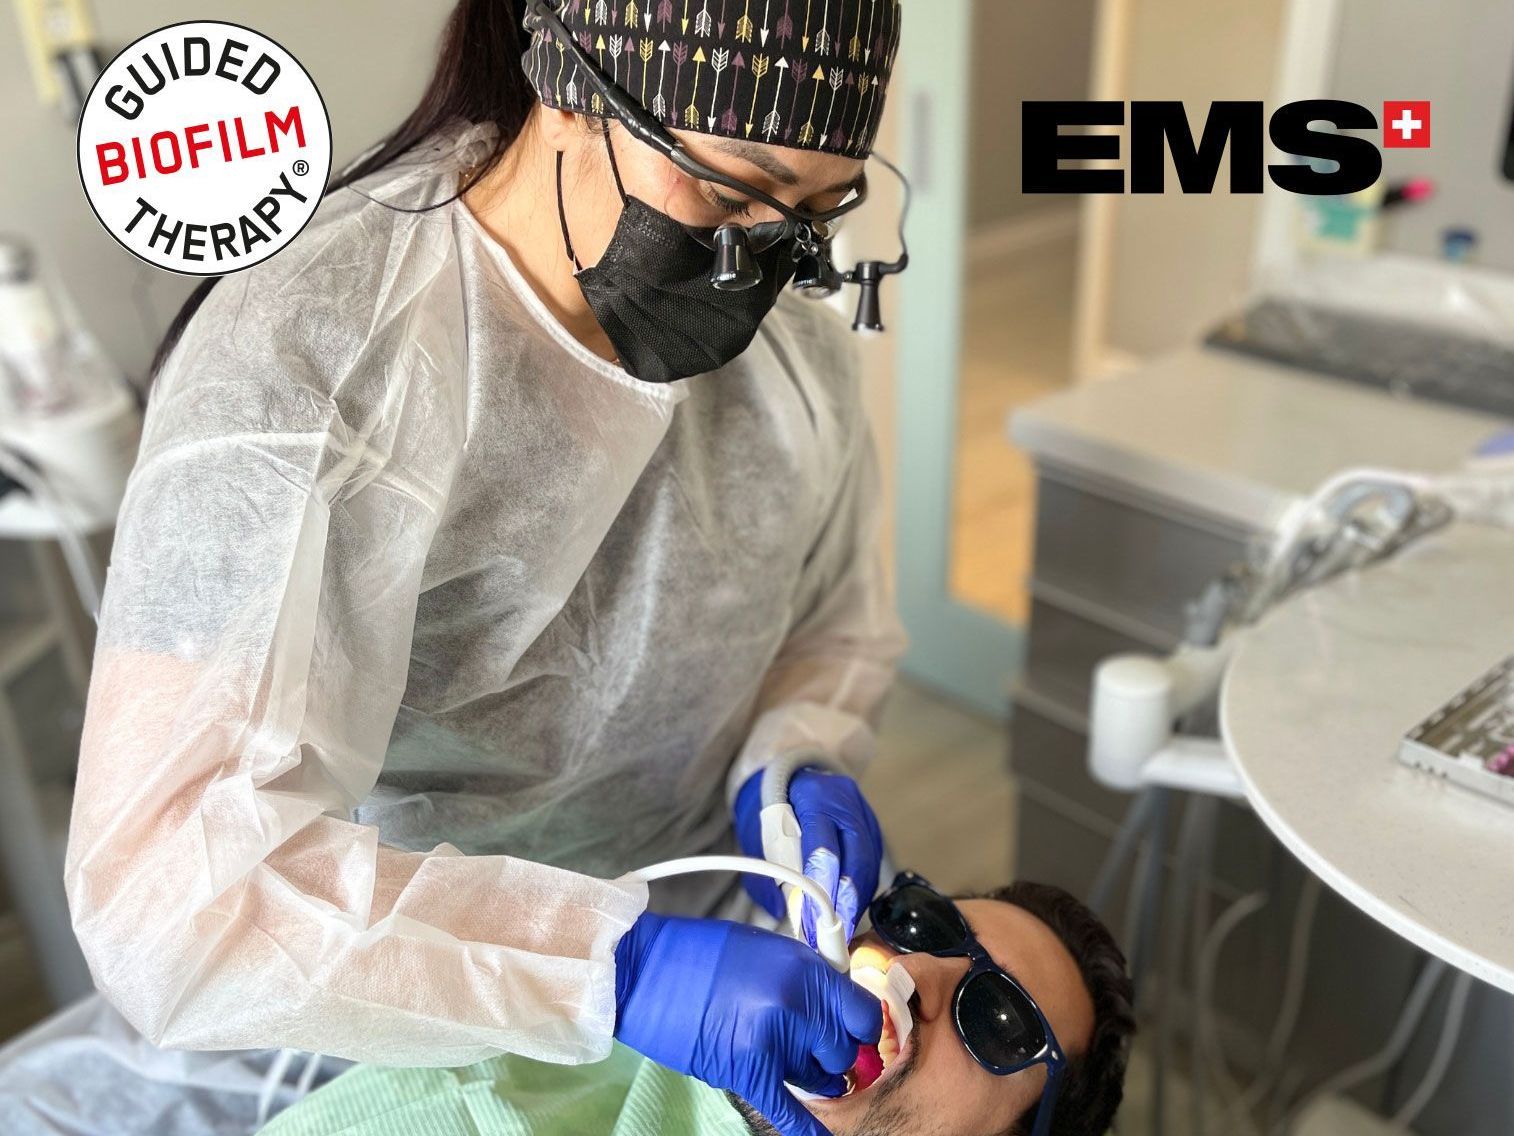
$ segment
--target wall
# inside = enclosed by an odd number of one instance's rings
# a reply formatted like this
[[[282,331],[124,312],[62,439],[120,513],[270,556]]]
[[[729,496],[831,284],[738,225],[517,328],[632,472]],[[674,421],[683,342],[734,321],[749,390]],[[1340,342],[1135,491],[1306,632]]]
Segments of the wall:
[[[1172,349],[1195,338],[1238,305],[1247,293],[1260,197],[1229,195],[1226,166],[1212,196],[1186,195],[1177,190],[1169,154],[1166,194],[1118,198],[1107,341],[1117,351],[1142,356]],[[1285,0],[1264,0],[1243,4],[1216,4],[1209,0],[1132,0],[1127,100],[1183,99],[1195,128],[1207,118],[1210,101],[1267,99],[1273,87]]]
[[[55,109],[38,104],[12,9],[8,3],[0,13],[0,137],[4,173],[0,180],[0,227],[32,241],[49,269],[60,278],[88,323],[112,357],[133,377],[142,375],[164,325],[195,283],[146,266],[119,247],[97,223],[82,195],[74,153],[74,129]],[[97,0],[92,7],[107,56],[154,28],[182,20],[212,18],[244,23],[270,35],[294,53],[315,78],[331,112],[337,164],[358,153],[399,122],[420,93],[449,0],[336,0],[317,4],[302,0]]]
[[[1514,272],[1514,183],[1501,176],[1514,91],[1514,5],[1507,0],[1439,0],[1431,5],[1418,0],[1343,0],[1333,95],[1380,110],[1384,100],[1429,100],[1433,102],[1432,148],[1385,150],[1385,177],[1392,181],[1417,176],[1432,176],[1440,186],[1435,201],[1393,213],[1384,238],[1390,248],[1417,255],[1439,256],[1442,231],[1449,226],[1471,226],[1483,235],[1483,263]]]
[[[879,337],[859,337],[863,374],[863,395],[879,456],[884,512],[882,547],[892,549],[897,482],[896,359],[898,341],[894,333],[902,319],[897,278],[882,289],[886,333]],[[898,254],[897,228],[903,198],[898,181],[875,162],[869,169],[869,202],[844,229],[837,243],[838,261],[849,265],[864,257],[891,260]],[[903,65],[896,68],[875,146],[879,153],[891,156],[899,153],[903,115]],[[848,287],[830,302],[848,323],[856,316],[857,289]]]
[[[977,0],[974,12],[974,43],[971,86],[973,155],[969,189],[969,218],[972,228],[994,226],[1057,205],[1059,197],[1021,194],[1020,154],[1021,150],[1020,105],[1024,100],[1072,100],[1088,98],[1095,0]]]
[[[1451,0],[1431,5],[1412,0],[1340,0],[1341,18],[1332,85],[1319,93],[1377,107],[1389,99],[1428,99],[1434,103],[1434,146],[1429,150],[1385,150],[1385,176],[1393,181],[1424,174],[1440,183],[1439,198],[1427,205],[1400,210],[1388,221],[1385,244],[1396,251],[1436,257],[1442,231],[1450,225],[1471,225],[1483,236],[1482,260],[1490,266],[1514,270],[1514,185],[1499,172],[1514,96],[1514,7],[1505,0]],[[1213,196],[1127,197],[1119,200],[1107,340],[1119,352],[1148,356],[1190,341],[1241,302],[1247,293],[1259,200],[1225,194],[1222,183]],[[1199,0],[1127,0],[1131,11],[1130,74],[1125,98],[1188,98],[1192,120],[1201,121],[1211,99],[1267,97],[1272,89],[1284,1],[1219,6]]]

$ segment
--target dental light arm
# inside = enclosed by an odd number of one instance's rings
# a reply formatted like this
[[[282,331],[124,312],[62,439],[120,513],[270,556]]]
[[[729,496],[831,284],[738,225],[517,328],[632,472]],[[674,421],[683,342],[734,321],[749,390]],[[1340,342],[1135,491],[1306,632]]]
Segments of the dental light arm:
[[[817,950],[831,967],[841,973],[848,973],[850,966],[849,946],[844,930],[825,890],[817,883],[792,868],[760,859],[738,856],[709,855],[676,859],[631,872],[621,877],[622,881],[646,883],[661,879],[688,874],[717,871],[764,875],[780,883],[800,889],[815,903],[821,915],[816,922]]]

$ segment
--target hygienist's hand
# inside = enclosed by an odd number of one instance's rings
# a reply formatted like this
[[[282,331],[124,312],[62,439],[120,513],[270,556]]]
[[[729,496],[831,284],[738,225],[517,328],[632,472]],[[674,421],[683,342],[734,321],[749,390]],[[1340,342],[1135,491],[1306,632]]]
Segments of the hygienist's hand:
[[[884,846],[878,821],[855,779],[808,766],[797,771],[789,782],[788,795],[802,834],[803,872],[827,891],[849,941],[861,913],[876,893]],[[746,780],[733,807],[738,840],[744,854],[764,858],[760,818],[763,773],[759,772]],[[786,913],[780,886],[765,877],[743,875],[743,881],[754,901],[780,921]],[[803,909],[803,934],[814,946],[816,913],[813,901],[805,897]]]
[[[816,1094],[838,1095],[846,1089],[842,1074],[854,1064],[860,1044],[875,1044],[882,1034],[881,1005],[877,999],[826,964],[813,950],[791,938],[730,922],[667,917],[645,913],[616,945],[616,1037],[624,1044],[667,1067],[743,1097],[786,1136],[826,1136],[826,1131],[785,1087],[785,1081]]]

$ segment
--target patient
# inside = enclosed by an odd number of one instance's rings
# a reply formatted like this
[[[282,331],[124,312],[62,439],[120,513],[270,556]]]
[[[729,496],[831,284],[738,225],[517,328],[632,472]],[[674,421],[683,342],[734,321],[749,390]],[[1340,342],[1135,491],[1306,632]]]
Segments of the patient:
[[[669,1071],[618,1045],[607,1061],[585,1066],[552,1065],[506,1056],[458,1070],[356,1068],[276,1119],[263,1136],[631,1136],[771,1136],[774,1130],[745,1102]],[[1104,1136],[1119,1104],[1133,1023],[1131,988],[1121,951],[1090,910],[1060,888],[1021,882],[982,897],[959,899],[956,904],[983,948],[1033,999],[1068,1058],[1049,1129],[1050,1136]],[[870,931],[853,941],[854,966],[904,967],[915,989],[908,1006],[914,1025],[901,1050],[893,1042],[899,1032],[885,1000],[885,1037],[870,1063],[865,1054],[849,1078],[854,1088],[845,1097],[809,1102],[811,1113],[835,1136],[1029,1136],[1048,1075],[1045,1063],[998,1077],[973,1060],[953,1022],[952,999],[969,961],[893,950]]]

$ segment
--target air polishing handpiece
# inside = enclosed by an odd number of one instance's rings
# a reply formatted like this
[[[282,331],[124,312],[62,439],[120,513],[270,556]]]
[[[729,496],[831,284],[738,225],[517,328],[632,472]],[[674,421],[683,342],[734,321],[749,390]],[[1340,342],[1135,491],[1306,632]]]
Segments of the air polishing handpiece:
[[[760,820],[763,856],[767,862],[788,869],[794,878],[782,881],[803,889],[789,894],[789,917],[796,934],[800,934],[802,901],[804,894],[815,900],[817,914],[815,920],[816,949],[837,972],[848,973],[850,969],[849,935],[830,902],[828,894],[803,875],[802,832],[788,795],[789,783],[797,771],[817,759],[808,754],[796,754],[772,763],[763,772]],[[795,879],[805,880],[810,886],[794,883]]]
[[[730,855],[710,855],[676,859],[628,873],[621,877],[622,881],[647,883],[655,880],[699,872],[720,871],[765,875],[779,882],[802,890],[815,903],[820,914],[816,921],[818,951],[828,964],[841,973],[847,973],[850,968],[850,958],[844,929],[824,889],[817,883],[796,870],[761,859]]]

